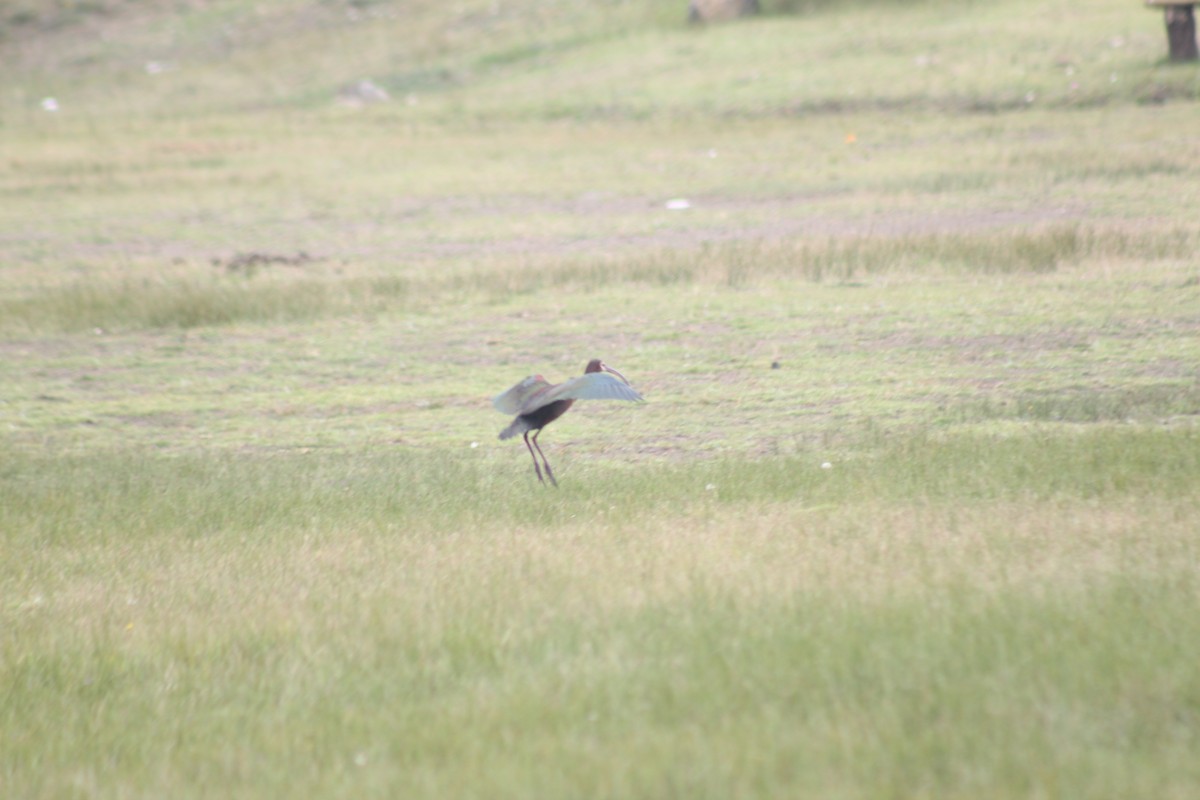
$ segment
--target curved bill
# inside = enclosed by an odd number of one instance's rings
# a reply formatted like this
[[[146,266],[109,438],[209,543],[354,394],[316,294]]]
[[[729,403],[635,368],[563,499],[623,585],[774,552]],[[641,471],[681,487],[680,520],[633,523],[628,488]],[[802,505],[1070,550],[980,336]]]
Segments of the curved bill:
[[[631,385],[625,376],[619,371],[603,362],[601,362],[601,369],[604,371],[615,375],[623,381],[627,385]]]

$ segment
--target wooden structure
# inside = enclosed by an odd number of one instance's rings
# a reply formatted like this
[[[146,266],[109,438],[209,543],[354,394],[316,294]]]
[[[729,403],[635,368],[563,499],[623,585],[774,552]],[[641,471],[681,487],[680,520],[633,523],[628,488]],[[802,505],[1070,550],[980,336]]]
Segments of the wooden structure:
[[[1174,61],[1196,61],[1200,56],[1198,54],[1194,8],[1195,3],[1184,0],[1145,0],[1145,6],[1153,8],[1163,8],[1169,47],[1169,60]]]

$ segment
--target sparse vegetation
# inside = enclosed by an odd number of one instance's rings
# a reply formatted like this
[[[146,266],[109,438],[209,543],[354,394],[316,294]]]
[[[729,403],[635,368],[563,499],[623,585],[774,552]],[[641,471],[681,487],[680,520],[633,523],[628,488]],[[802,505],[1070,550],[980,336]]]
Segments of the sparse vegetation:
[[[685,2],[391,1],[18,2],[0,12],[0,134],[0,794],[12,798],[103,797],[1188,797],[1200,792],[1200,384],[1200,233],[1188,202],[1200,180],[1194,125],[1200,72],[1163,64],[1161,22],[1132,3],[766,2],[758,19],[698,29],[685,25]],[[519,443],[502,442],[487,398],[529,372],[572,375],[593,355],[619,366],[650,400],[633,410],[588,406],[542,438],[562,488],[541,492]],[[368,80],[369,99],[342,91]]]

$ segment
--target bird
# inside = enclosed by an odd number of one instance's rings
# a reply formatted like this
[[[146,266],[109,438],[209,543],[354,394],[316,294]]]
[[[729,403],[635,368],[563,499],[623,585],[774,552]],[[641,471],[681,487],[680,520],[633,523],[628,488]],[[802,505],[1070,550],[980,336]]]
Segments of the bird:
[[[598,359],[593,359],[588,362],[583,375],[569,379],[559,384],[550,384],[541,374],[527,377],[493,399],[494,408],[503,413],[516,415],[512,423],[498,435],[502,441],[522,434],[533,461],[536,475],[542,484],[546,482],[534,448],[541,457],[546,476],[554,487],[558,485],[550,466],[537,441],[541,429],[564,414],[579,399],[612,399],[636,402],[644,402],[643,396],[631,386],[623,374]],[[533,433],[531,445],[529,433]]]

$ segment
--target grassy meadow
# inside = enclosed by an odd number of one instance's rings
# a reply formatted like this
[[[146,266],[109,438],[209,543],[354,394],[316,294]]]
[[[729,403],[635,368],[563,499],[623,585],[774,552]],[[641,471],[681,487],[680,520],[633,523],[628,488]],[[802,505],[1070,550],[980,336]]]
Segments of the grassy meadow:
[[[385,797],[1191,798],[1200,793],[1200,199],[1200,69],[1167,64],[1162,18],[1133,2],[766,2],[759,18],[704,28],[685,24],[686,2],[271,0],[11,1],[0,10],[0,796],[16,798]],[[495,439],[506,423],[489,399],[532,372],[561,381],[598,356],[624,371],[647,404],[581,403],[540,437],[561,487],[541,487],[522,443]]]

